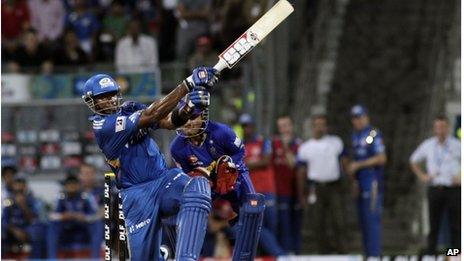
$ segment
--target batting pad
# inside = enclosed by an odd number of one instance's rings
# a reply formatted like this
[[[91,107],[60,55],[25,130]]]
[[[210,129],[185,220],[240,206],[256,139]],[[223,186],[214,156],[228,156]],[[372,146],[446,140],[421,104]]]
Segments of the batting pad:
[[[177,226],[178,224],[178,235],[176,247],[176,260],[189,261],[197,260],[200,258],[200,254],[206,232],[209,213],[211,209],[211,192],[209,183],[207,179],[203,177],[193,177],[187,184],[183,192],[182,205],[178,217]]]
[[[246,203],[242,205],[240,210],[238,226],[232,260],[237,261],[253,261],[255,256],[263,221],[263,215],[265,208],[265,199],[264,195],[256,193],[258,194],[248,194]]]

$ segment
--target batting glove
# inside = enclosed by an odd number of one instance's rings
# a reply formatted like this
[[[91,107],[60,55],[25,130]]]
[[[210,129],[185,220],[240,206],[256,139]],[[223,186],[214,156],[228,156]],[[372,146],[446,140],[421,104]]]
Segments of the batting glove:
[[[193,71],[191,76],[184,80],[185,85],[186,84],[190,92],[196,86],[201,86],[207,88],[209,91],[218,80],[219,72],[215,69],[211,67],[198,67],[193,70]]]

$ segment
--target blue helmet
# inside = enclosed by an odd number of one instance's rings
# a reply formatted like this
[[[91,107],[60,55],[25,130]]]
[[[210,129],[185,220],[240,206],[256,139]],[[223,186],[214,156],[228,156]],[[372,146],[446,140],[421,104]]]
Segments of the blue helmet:
[[[104,115],[109,113],[103,111],[117,111],[120,107],[121,101],[119,84],[110,76],[105,74],[98,74],[93,76],[86,81],[84,85],[82,98],[88,107],[95,113]],[[95,97],[102,95],[109,94],[114,92],[114,97],[111,102],[111,106],[108,106],[104,108],[97,108],[96,106]]]

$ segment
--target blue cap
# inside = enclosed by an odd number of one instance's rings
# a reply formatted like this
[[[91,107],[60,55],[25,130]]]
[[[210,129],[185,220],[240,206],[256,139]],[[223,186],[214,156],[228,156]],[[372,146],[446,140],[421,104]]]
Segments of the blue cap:
[[[359,104],[355,104],[351,109],[351,116],[353,117],[357,117],[364,116],[368,114],[368,112],[367,108],[362,105]]]
[[[247,113],[243,114],[239,117],[239,123],[242,125],[252,124],[254,123],[253,119],[251,115]]]
[[[84,96],[89,96],[91,97],[100,95],[113,92],[117,92],[119,91],[119,87],[117,83],[111,76],[104,74],[97,74],[88,79],[84,84],[83,93]]]

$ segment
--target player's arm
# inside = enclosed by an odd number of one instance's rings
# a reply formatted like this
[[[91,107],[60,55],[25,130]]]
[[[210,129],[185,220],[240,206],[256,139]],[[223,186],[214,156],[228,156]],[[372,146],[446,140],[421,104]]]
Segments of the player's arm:
[[[421,166],[421,164],[426,158],[426,147],[425,143],[423,143],[414,151],[410,158],[410,167],[413,172],[419,180],[426,183],[430,181],[431,180],[431,176],[430,176],[425,172]]]
[[[162,128],[172,129],[175,127],[182,126],[188,119],[187,111],[174,110],[181,99],[191,91],[193,90],[195,86],[202,86],[210,90],[217,80],[217,72],[215,69],[208,67],[199,67],[193,70],[193,74],[185,80],[161,100],[154,101],[149,107],[142,112],[138,122],[138,127],[147,127],[151,126],[155,123],[159,123],[159,127]]]
[[[306,182],[307,164],[299,163],[297,166],[297,170],[296,174],[297,178],[297,193],[299,201],[302,206],[306,206],[307,193]]]
[[[374,151],[375,155],[364,160],[360,161],[354,161],[350,163],[348,170],[348,171],[351,175],[360,169],[380,166],[384,166],[387,162],[387,158],[385,152],[385,146],[384,146],[382,137],[378,133],[377,135],[373,141],[372,148]]]

